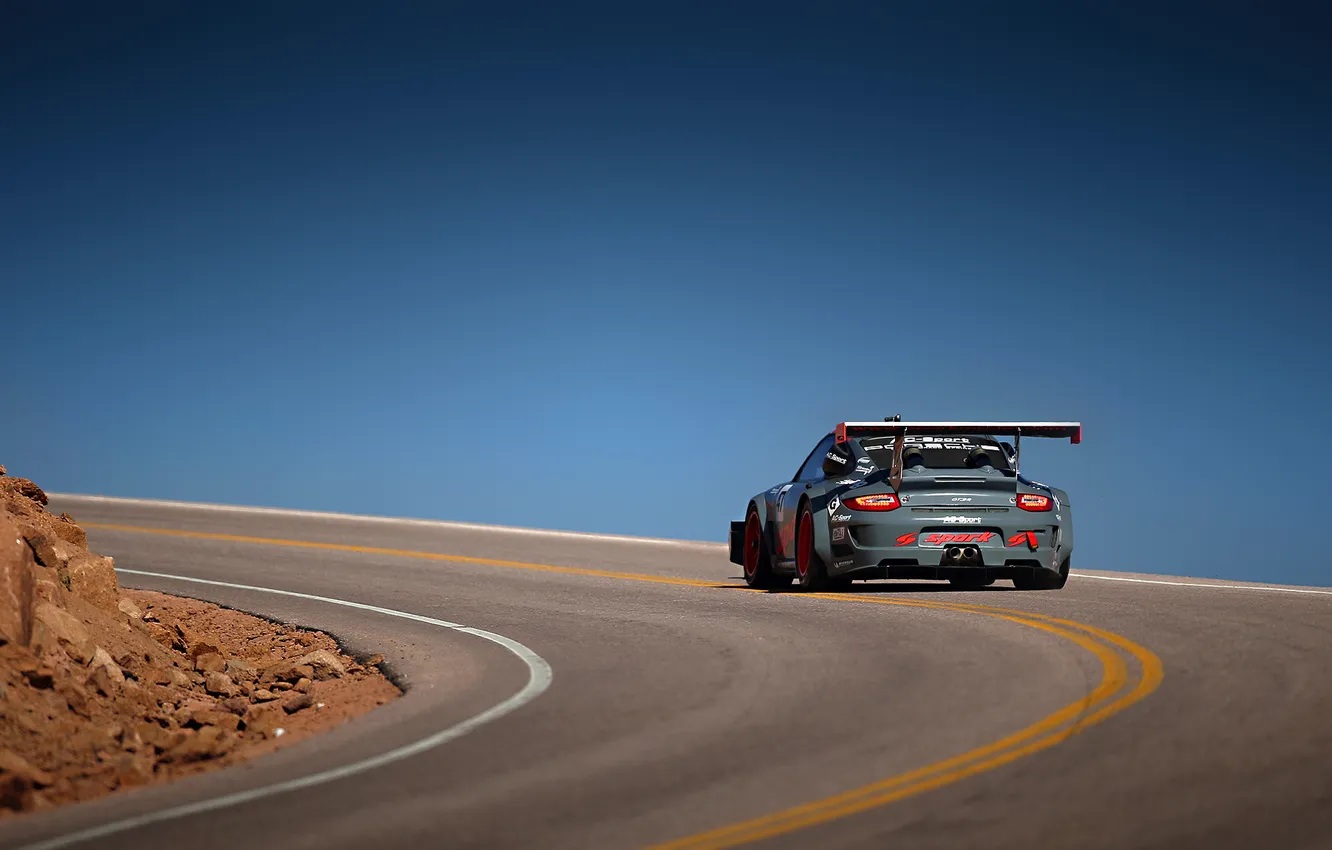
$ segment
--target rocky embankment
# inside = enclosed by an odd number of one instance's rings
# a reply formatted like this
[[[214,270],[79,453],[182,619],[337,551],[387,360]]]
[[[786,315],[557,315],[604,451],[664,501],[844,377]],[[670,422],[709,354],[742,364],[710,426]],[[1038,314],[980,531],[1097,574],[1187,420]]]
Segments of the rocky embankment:
[[[89,552],[85,533],[68,514],[51,515],[43,490],[27,479],[8,477],[0,466],[0,817],[93,797],[240,761],[342,723],[400,694],[378,669],[378,657],[360,662],[342,653],[333,638],[194,600],[120,588],[112,559]]]

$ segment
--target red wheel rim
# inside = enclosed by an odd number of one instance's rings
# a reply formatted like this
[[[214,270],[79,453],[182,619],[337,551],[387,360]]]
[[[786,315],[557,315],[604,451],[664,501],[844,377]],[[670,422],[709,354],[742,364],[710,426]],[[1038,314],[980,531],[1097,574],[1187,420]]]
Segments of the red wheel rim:
[[[761,548],[761,529],[757,514],[751,514],[746,524],[744,544],[744,568],[747,575],[752,576],[757,572]]]
[[[798,533],[797,552],[797,570],[799,575],[804,578],[808,573],[812,550],[812,515],[807,509],[801,516]]]

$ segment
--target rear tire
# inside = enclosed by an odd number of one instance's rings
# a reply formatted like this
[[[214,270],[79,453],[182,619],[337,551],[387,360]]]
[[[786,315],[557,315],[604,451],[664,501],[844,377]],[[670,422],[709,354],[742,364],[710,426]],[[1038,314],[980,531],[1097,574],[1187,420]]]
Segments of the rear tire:
[[[1056,590],[1061,589],[1066,585],[1071,567],[1071,553],[1060,565],[1058,573],[1051,573],[1044,571],[1039,572],[1036,576],[1028,579],[1013,579],[1016,590]]]
[[[796,539],[796,555],[797,581],[803,591],[819,591],[827,589],[830,581],[824,563],[813,547],[813,515],[810,504],[807,500],[801,507],[798,521]]]
[[[751,507],[746,519],[744,545],[744,574],[747,585],[752,588],[766,590],[789,586],[791,580],[774,574],[771,567],[771,558],[757,509]]]

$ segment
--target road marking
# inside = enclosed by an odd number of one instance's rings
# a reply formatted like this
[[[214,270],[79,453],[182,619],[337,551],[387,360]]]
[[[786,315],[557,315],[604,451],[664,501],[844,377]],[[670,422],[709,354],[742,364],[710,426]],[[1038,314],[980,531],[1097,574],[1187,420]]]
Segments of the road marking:
[[[96,504],[118,504],[237,513],[375,523],[474,531],[492,531],[515,534],[626,543],[642,543],[671,546],[717,549],[725,549],[728,544],[709,541],[700,541],[520,527],[453,521],[394,517],[278,508],[134,498],[48,492],[48,497],[60,500]]]
[[[643,581],[667,584],[704,587],[716,587],[718,582],[593,569],[542,564],[389,548],[214,533],[84,522],[80,524],[85,528],[254,544],[380,555],[483,565],[596,577]]]
[[[364,522],[475,531],[497,531],[503,533],[625,543],[638,543],[720,550],[726,550],[726,543],[556,530],[439,520],[419,519],[291,509],[78,494],[47,492],[49,497],[61,500],[99,504],[119,504],[282,516]],[[1074,572],[1071,576],[1102,580],[1219,589],[1282,592],[1302,594],[1332,595],[1332,590],[1250,585],[1205,583],[1129,578]],[[112,528],[117,526],[82,523],[86,526]]]
[[[529,670],[528,682],[518,692],[481,713],[412,743],[357,762],[283,782],[143,814],[25,845],[25,850],[51,850],[101,838],[151,824],[220,809],[349,777],[418,755],[464,735],[531,702],[549,687],[553,678],[552,668],[541,656],[517,641],[499,634],[421,615],[345,600],[284,590],[137,570],[116,568],[121,573],[298,598],[367,611],[433,625],[475,636],[500,645],[521,659]]]
[[[715,850],[749,843],[811,827],[923,793],[1002,766],[1051,747],[1142,700],[1158,687],[1164,673],[1159,658],[1151,651],[1115,634],[1068,620],[978,605],[923,602],[910,604],[997,617],[1046,631],[1073,641],[1094,654],[1102,662],[1103,680],[1088,696],[1003,739],[946,760],[826,798],[654,846],[650,850]],[[1142,666],[1138,683],[1131,691],[1107,703],[1127,681],[1127,670],[1122,659],[1107,643],[1129,652]],[[874,599],[852,594],[834,594],[830,598],[879,604],[902,604],[901,600]],[[1100,640],[1094,640],[1070,629],[1080,629]]]
[[[1070,573],[1075,577],[1102,580],[1173,586],[1252,591],[1279,592],[1301,594],[1332,595],[1332,590],[1325,590],[1272,586],[1202,583],[1109,576],[1083,573]]]
[[[1158,687],[1164,674],[1160,659],[1151,651],[1116,634],[1086,624],[1032,612],[964,602],[877,598],[870,594],[783,594],[783,598],[892,605],[985,615],[1040,630],[1072,642],[1094,655],[1102,665],[1102,680],[1089,694],[1031,725],[1000,740],[933,764],[830,797],[656,846],[655,850],[675,850],[731,847],[798,830],[904,799],[999,767],[1051,747],[1144,699]],[[385,555],[703,588],[736,588],[735,584],[407,550],[142,527],[85,523],[85,527],[212,540]],[[1130,677],[1121,651],[1136,660],[1140,669],[1136,686],[1121,695]],[[226,583],[195,580],[201,583],[233,586]],[[156,575],[125,570],[127,574]]]

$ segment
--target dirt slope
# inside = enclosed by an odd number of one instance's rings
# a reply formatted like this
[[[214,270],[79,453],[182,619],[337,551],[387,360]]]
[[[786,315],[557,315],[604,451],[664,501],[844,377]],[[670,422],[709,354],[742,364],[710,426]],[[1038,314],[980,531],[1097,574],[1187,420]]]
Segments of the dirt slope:
[[[112,559],[88,552],[85,532],[66,513],[55,517],[46,510],[46,495],[32,481],[7,476],[0,465],[0,817],[84,799],[241,761],[333,726],[399,695],[370,658],[364,664],[342,653],[331,636],[285,626],[202,602],[119,588]]]

